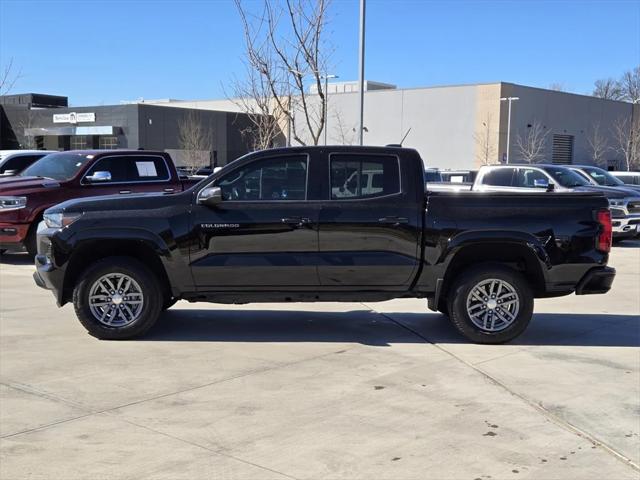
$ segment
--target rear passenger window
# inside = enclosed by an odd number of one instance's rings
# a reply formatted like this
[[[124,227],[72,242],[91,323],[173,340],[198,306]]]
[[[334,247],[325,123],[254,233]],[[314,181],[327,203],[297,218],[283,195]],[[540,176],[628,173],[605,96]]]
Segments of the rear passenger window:
[[[169,173],[165,162],[163,158],[158,156],[126,155],[101,158],[86,175],[89,176],[98,171],[108,171],[111,175],[111,183],[132,182],[163,181],[169,180]]]
[[[497,186],[512,186],[512,181],[513,173],[514,169],[510,168],[498,168],[500,169],[495,169],[488,172],[483,176],[482,183],[486,185]]]
[[[400,193],[400,181],[398,159],[393,156],[338,155],[330,155],[331,199],[358,198],[368,198]]]

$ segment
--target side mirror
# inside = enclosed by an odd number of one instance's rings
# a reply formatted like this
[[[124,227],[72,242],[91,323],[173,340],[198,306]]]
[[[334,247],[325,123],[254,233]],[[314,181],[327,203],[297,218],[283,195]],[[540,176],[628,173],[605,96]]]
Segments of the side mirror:
[[[556,191],[555,190],[555,183],[553,182],[549,182],[547,187],[547,191],[550,192]]]
[[[13,176],[18,174],[20,172],[17,170],[6,170],[1,174],[0,175],[5,176]]]
[[[200,191],[198,195],[197,202],[199,204],[211,207],[215,207],[215,206],[223,201],[221,187],[209,187]]]
[[[110,172],[106,171],[95,171],[92,176],[87,176],[86,179],[91,183],[97,183],[108,182],[112,180],[112,177]]]

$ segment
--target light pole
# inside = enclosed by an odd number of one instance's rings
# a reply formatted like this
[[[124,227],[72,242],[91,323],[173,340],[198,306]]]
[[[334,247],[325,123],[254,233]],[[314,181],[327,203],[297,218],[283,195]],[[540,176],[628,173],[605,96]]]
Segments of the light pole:
[[[364,121],[364,80],[365,58],[365,24],[366,0],[360,0],[360,33],[359,66],[359,101],[360,105],[358,137],[359,137],[359,145],[363,145]]]
[[[337,75],[331,74],[327,74],[323,76],[325,82],[324,83],[325,88],[324,91],[325,99],[324,97],[325,107],[324,130],[324,145],[327,145],[328,117],[328,79],[335,79],[340,77]]]
[[[519,97],[502,97],[499,101],[508,101],[508,115],[507,136],[506,159],[506,163],[509,163],[510,140],[511,118],[511,110],[512,102],[519,100]]]

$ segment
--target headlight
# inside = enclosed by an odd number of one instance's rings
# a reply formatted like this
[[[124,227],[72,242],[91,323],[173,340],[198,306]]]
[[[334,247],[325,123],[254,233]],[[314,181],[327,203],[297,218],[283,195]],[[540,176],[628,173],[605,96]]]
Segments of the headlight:
[[[0,196],[0,211],[7,211],[20,209],[25,207],[27,199],[26,197],[10,196]]]
[[[624,200],[616,200],[610,199],[609,202],[610,206],[620,206],[624,205]]]
[[[63,228],[69,225],[78,219],[82,215],[79,213],[45,213],[43,216],[44,224],[49,228]]]

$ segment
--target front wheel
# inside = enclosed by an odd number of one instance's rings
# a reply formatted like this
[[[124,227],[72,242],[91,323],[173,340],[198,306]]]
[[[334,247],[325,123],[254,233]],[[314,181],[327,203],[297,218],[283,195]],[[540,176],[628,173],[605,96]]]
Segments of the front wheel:
[[[449,293],[448,304],[451,319],[455,327],[468,339],[476,343],[497,344],[507,342],[517,337],[526,329],[533,313],[533,294],[527,281],[520,273],[498,264],[485,264],[473,268],[461,274],[455,281]]]
[[[155,324],[163,305],[163,295],[159,284],[148,268],[135,259],[127,257],[109,257],[98,261],[82,274],[73,292],[73,301],[76,315],[89,334],[100,339],[129,339],[142,335]]]

